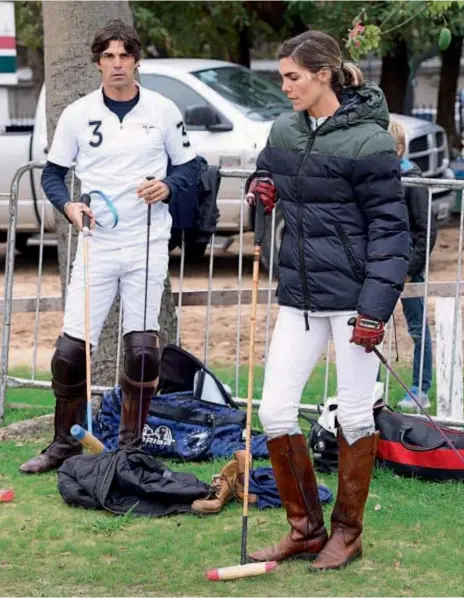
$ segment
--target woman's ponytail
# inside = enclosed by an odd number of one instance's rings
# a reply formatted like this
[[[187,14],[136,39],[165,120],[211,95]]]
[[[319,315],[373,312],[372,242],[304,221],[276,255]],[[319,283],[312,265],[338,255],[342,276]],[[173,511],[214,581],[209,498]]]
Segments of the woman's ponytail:
[[[364,77],[361,70],[357,66],[352,63],[342,63],[341,70],[343,74],[344,80],[344,86],[351,87],[360,87],[364,82]]]

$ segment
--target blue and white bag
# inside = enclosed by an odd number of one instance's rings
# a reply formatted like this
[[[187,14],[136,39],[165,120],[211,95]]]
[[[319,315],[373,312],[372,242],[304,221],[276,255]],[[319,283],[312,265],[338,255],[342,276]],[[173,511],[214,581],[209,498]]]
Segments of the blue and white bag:
[[[244,435],[246,419],[246,412],[239,409],[233,401],[227,388],[218,380],[214,374],[192,355],[174,345],[168,345],[163,352],[160,371],[159,394],[153,396],[142,436],[142,449],[161,458],[188,460],[205,460],[213,458],[230,457],[237,450],[244,448]],[[119,386],[105,393],[94,426],[94,434],[110,449],[117,449],[122,396]],[[265,435],[253,433],[251,451],[254,458],[267,458],[268,454]]]

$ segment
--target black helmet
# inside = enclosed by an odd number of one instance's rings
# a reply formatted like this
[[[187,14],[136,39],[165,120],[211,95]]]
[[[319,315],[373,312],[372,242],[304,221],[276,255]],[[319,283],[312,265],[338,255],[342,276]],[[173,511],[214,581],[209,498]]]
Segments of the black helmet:
[[[338,444],[337,437],[331,432],[322,427],[319,423],[314,422],[308,437],[308,445],[313,454],[314,468],[321,473],[325,473],[336,472],[338,468]]]

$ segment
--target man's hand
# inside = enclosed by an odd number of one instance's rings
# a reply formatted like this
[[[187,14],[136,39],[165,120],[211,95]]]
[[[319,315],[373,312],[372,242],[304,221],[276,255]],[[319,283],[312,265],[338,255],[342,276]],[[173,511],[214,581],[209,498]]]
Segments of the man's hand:
[[[65,204],[64,211],[66,216],[75,227],[80,231],[82,230],[82,214],[85,213],[90,217],[90,229],[95,228],[95,218],[92,211],[88,206],[83,203],[79,202],[69,202]]]
[[[373,318],[367,316],[359,315],[355,318],[351,318],[347,324],[354,326],[353,333],[349,343],[353,342],[356,344],[364,347],[367,353],[371,353],[375,346],[380,344],[383,340],[385,331],[383,323]]]
[[[169,186],[165,183],[161,181],[154,179],[149,180],[147,179],[142,182],[137,189],[137,196],[142,199],[148,204],[155,203],[160,201],[164,201],[169,198],[170,194],[170,190]]]
[[[246,198],[249,205],[255,205],[256,200],[261,201],[264,206],[264,211],[266,215],[270,214],[274,208],[277,200],[276,188],[272,179],[268,177],[265,178],[257,177],[252,179],[247,190]]]

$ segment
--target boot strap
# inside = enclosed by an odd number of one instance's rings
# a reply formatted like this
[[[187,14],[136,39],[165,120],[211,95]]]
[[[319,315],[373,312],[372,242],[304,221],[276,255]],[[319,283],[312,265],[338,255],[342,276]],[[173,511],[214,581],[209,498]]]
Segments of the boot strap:
[[[53,390],[59,395],[69,399],[78,397],[85,396],[87,384],[86,380],[74,385],[66,385],[62,384],[54,379],[52,379],[51,385]]]
[[[135,381],[131,379],[125,375],[121,377],[120,383],[121,389],[132,399],[139,399],[140,395],[140,391],[142,390],[142,398],[151,398],[153,395],[158,383],[158,378],[147,382],[143,382]]]

